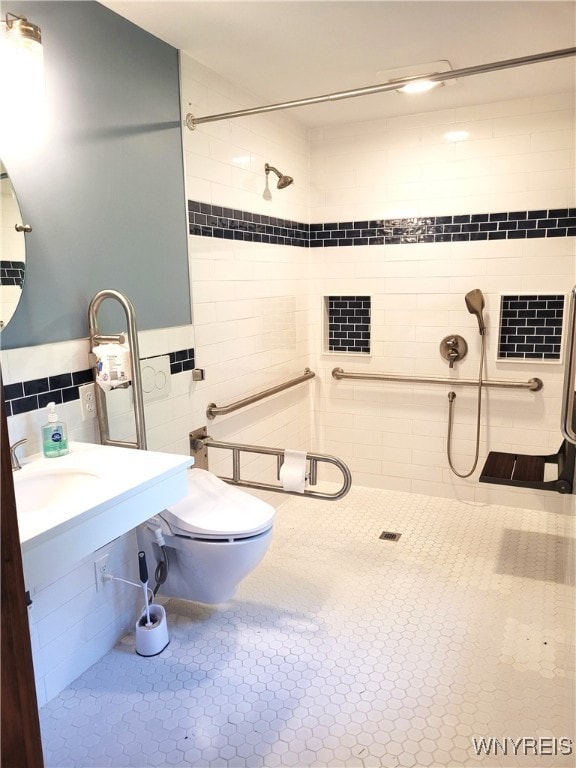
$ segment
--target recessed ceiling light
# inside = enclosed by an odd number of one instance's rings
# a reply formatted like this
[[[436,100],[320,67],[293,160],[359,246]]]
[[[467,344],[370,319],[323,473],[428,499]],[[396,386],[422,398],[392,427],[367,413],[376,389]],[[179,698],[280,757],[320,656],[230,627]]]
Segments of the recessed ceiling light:
[[[455,85],[455,80],[451,79],[444,81],[434,81],[427,79],[433,74],[446,72],[454,70],[449,60],[438,60],[387,70],[378,70],[377,75],[380,83],[393,83],[397,81],[399,84],[396,90],[403,93],[423,93],[437,87],[451,85]]]
[[[418,79],[406,84],[397,90],[402,93],[416,94],[417,93],[424,93],[429,91],[436,87],[443,86],[445,82],[439,81],[434,81],[426,79]]]

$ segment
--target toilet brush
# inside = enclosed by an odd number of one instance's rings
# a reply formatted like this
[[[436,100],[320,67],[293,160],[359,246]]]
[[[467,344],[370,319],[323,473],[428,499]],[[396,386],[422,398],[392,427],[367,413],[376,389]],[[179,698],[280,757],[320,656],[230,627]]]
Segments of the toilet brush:
[[[152,626],[152,623],[150,619],[150,615],[148,597],[148,572],[145,551],[138,551],[140,580],[143,586],[145,605],[146,622],[145,626],[148,628]]]
[[[138,551],[140,580],[144,591],[145,601],[144,610],[136,624],[136,652],[142,656],[154,656],[159,654],[167,647],[169,640],[165,609],[161,604],[149,604],[148,591],[148,572],[145,551]]]

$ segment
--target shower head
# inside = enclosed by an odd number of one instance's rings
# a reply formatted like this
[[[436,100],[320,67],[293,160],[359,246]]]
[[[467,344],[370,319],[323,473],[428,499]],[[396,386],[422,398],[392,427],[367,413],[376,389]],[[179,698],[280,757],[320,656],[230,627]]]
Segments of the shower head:
[[[277,189],[283,189],[293,183],[294,179],[290,176],[284,175],[275,168],[266,163],[265,166],[265,170],[267,177],[270,171],[274,172],[278,176]]]
[[[483,310],[485,306],[485,301],[481,289],[474,289],[465,295],[465,300],[468,311],[472,314],[476,315],[478,322],[480,335],[484,335],[486,332],[486,328],[483,317]]]

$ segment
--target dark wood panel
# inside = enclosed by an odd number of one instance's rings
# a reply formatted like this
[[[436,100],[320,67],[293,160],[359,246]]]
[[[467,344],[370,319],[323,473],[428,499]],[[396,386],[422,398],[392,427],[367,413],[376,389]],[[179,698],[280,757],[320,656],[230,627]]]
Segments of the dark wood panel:
[[[518,455],[513,475],[513,480],[532,482],[532,481],[539,482],[543,481],[545,468],[545,459],[541,456]]]
[[[0,371],[0,399],[1,421],[0,443],[1,449],[1,578],[2,592],[1,656],[1,768],[43,768],[43,759],[26,602],[13,480],[4,396]]]
[[[511,479],[516,457],[514,454],[495,452],[490,452],[488,456],[482,472],[482,477],[498,479]]]

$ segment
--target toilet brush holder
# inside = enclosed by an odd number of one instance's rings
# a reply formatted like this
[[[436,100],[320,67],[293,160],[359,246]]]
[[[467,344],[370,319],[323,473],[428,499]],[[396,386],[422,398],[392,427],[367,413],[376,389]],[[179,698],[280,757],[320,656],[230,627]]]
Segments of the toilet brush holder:
[[[145,610],[136,623],[135,627],[136,637],[136,654],[147,657],[157,655],[163,651],[169,643],[169,636],[165,610],[163,606],[158,604],[150,604],[148,609],[149,611],[150,622],[147,627],[147,614]]]

